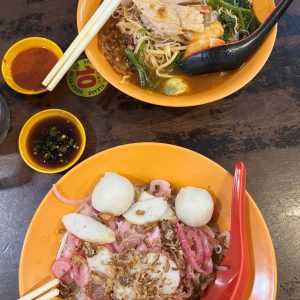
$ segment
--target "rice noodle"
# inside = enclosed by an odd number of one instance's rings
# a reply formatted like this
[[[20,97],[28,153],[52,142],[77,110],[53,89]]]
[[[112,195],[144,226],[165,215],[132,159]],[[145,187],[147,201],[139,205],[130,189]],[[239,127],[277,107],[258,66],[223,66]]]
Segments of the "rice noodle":
[[[84,198],[77,200],[75,200],[69,199],[61,195],[57,189],[56,184],[53,184],[52,188],[55,195],[57,199],[58,199],[64,203],[70,205],[80,205],[87,202],[91,201],[92,196],[90,195]]]

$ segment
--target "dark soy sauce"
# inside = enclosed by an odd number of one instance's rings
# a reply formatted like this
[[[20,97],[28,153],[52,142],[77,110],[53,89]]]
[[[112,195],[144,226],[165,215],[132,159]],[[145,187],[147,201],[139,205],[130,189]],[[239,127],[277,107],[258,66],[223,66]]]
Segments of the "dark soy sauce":
[[[27,149],[31,159],[41,166],[49,168],[56,168],[64,166],[74,159],[80,148],[81,144],[81,137],[79,131],[74,123],[68,119],[63,117],[50,117],[38,122],[31,130],[28,135]]]

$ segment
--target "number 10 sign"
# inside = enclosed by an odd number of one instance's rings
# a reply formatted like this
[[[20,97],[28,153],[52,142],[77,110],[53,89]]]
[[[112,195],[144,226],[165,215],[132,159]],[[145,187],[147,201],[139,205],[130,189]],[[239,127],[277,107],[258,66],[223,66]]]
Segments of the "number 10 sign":
[[[73,64],[73,65],[68,72],[67,77],[67,81],[68,85],[72,92],[79,96],[84,97],[90,97],[95,96],[99,94],[104,90],[107,85],[107,81],[97,72],[88,59],[82,59]]]

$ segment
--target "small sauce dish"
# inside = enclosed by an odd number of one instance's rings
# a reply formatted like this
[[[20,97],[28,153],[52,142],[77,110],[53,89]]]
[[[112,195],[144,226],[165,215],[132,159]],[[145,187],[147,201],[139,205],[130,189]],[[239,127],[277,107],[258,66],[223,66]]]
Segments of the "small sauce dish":
[[[5,81],[12,89],[20,93],[31,95],[43,93],[48,90],[42,86],[42,82],[58,60],[62,57],[63,53],[59,46],[53,42],[51,40],[39,37],[30,37],[20,41],[11,46],[6,53],[2,61],[2,74]]]
[[[40,112],[34,115],[26,122],[21,131],[19,137],[19,152],[25,163],[33,169],[42,173],[59,173],[68,169],[78,161],[84,151],[86,143],[86,134],[83,126],[79,119],[72,114],[66,111],[58,109],[48,109]]]

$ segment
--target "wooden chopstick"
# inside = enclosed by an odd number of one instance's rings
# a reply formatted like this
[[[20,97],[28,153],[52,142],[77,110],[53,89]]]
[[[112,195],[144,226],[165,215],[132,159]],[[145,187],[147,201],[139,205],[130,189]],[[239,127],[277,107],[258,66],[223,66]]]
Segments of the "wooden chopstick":
[[[41,295],[48,290],[58,285],[60,281],[56,278],[48,282],[42,286],[25,295],[18,299],[19,300],[31,300]],[[41,298],[44,300],[51,299],[51,298]],[[56,295],[52,297],[52,298],[55,297]],[[38,298],[38,299],[42,300],[39,298]]]
[[[104,0],[103,2],[96,11],[66,51],[62,57],[53,68],[47,76],[43,82],[43,85],[46,86],[49,91],[52,91],[85,49],[92,40],[97,34],[122,1],[120,0]]]
[[[55,290],[52,290],[46,294],[36,299],[37,300],[48,300],[52,299],[57,296],[59,295],[59,290],[57,289],[53,289]]]
[[[98,17],[107,6],[109,2],[108,1],[104,1],[98,8],[94,14],[89,20],[79,33],[75,39],[66,51],[62,57],[56,64],[44,80],[42,84],[45,86],[48,86],[55,76],[60,69],[73,52],[74,48],[78,46],[83,38],[92,27],[95,23]]]

